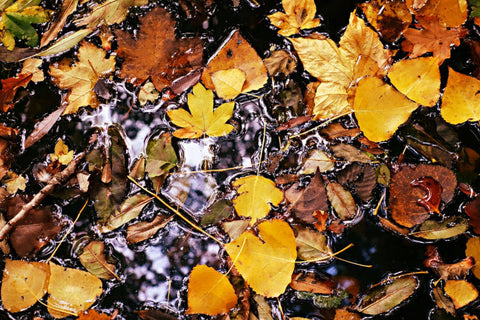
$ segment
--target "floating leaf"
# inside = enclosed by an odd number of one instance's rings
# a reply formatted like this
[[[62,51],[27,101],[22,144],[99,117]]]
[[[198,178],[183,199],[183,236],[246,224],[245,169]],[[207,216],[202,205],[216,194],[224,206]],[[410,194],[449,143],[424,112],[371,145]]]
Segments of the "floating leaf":
[[[47,48],[35,54],[34,56],[39,56],[43,57],[47,56],[54,55],[64,52],[71,49],[81,41],[88,35],[92,33],[93,29],[84,29],[71,33],[67,34],[60,38]]]
[[[112,231],[127,223],[138,216],[146,205],[150,203],[154,198],[147,195],[141,194],[137,194],[130,197],[125,200],[120,207],[120,209],[115,211],[114,213],[110,215],[104,225],[100,227],[102,233]]]
[[[416,0],[405,0],[406,3],[409,7],[412,13],[413,13],[417,16],[434,16],[438,18],[442,26],[447,27],[457,27],[464,23],[467,18],[468,10],[467,0],[424,0],[420,1]]]
[[[97,27],[100,23],[104,23],[108,25],[117,24],[123,22],[126,18],[128,13],[129,7],[134,6],[140,6],[148,4],[148,0],[107,0],[102,3],[94,6],[90,14],[83,18],[76,21],[77,26],[81,26],[86,25],[89,27]]]
[[[115,265],[108,262],[104,254],[105,246],[102,241],[92,241],[83,248],[83,253],[79,257],[79,259],[82,264],[89,272],[98,277],[104,279],[108,280],[116,278],[119,279],[119,278],[115,273]]]
[[[2,182],[5,184],[7,192],[13,195],[13,194],[17,193],[18,190],[25,190],[27,181],[24,177],[15,173],[10,171],[3,177]]]
[[[204,135],[215,137],[226,135],[233,129],[232,125],[226,123],[232,116],[234,106],[234,102],[225,103],[213,110],[213,92],[204,88],[201,84],[196,84],[193,89],[193,93],[188,94],[188,104],[190,113],[183,109],[168,110],[167,113],[173,123],[182,128],[175,131],[173,135],[179,138],[198,138]]]
[[[2,88],[0,92],[0,111],[6,112],[15,106],[15,102],[14,101],[15,95],[17,91],[20,87],[25,86],[30,82],[33,76],[32,74],[21,74],[17,77],[5,79],[1,79]]]
[[[293,272],[297,255],[294,235],[292,230],[288,224],[281,220],[276,219],[263,222],[258,225],[259,235],[260,239],[251,231],[247,231],[235,240],[225,245],[225,248],[231,259],[235,262],[235,266],[245,280],[254,291],[266,297],[276,297],[283,293],[291,280],[291,276]]]
[[[340,143],[331,147],[331,149],[336,157],[345,159],[346,161],[353,162],[364,162],[368,163],[373,161],[372,160],[369,155],[353,146],[349,144],[344,143]]]
[[[36,125],[34,129],[26,139],[24,145],[25,148],[28,148],[34,144],[39,140],[45,136],[55,124],[60,117],[63,112],[64,112],[66,105],[53,112],[38,123]]]
[[[211,206],[204,215],[201,220],[200,224],[204,226],[211,224],[215,224],[221,221],[222,219],[227,218],[233,214],[234,212],[233,202],[229,200],[224,199],[220,199]]]
[[[300,173],[301,174],[309,174],[314,173],[318,170],[323,173],[328,171],[334,168],[335,164],[335,160],[331,157],[321,150],[316,149],[309,153],[307,158]]]
[[[72,160],[73,160],[73,154],[74,154],[73,150],[69,150],[68,146],[64,143],[62,139],[60,139],[56,144],[54,149],[54,153],[50,154],[50,157],[52,161],[54,161],[58,160],[61,164],[66,165]]]
[[[477,261],[480,261],[480,238],[478,237],[473,237],[468,239],[466,246],[465,254],[468,258],[468,256],[472,257],[475,261],[472,271],[476,278],[480,280],[480,263],[477,263]]]
[[[155,87],[152,82],[149,81],[143,85],[140,89],[139,93],[138,94],[138,99],[141,106],[145,106],[147,102],[152,102],[152,103],[158,98],[160,94],[155,88]]]
[[[340,219],[344,221],[351,220],[357,216],[357,206],[350,192],[344,189],[343,186],[338,183],[330,181],[326,186],[327,194],[329,200],[335,211]]]
[[[297,248],[297,252],[298,258],[307,261],[312,260],[316,260],[328,262],[332,256],[332,251],[329,245],[326,237],[323,233],[303,227],[298,226],[295,228],[296,234],[295,239]]]
[[[320,25],[320,19],[314,18],[316,13],[316,6],[314,0],[282,0],[282,5],[285,13],[279,12],[275,12],[274,14],[268,15],[268,17],[273,25],[280,29],[278,33],[284,36],[289,36],[297,33],[301,30],[314,28]]]
[[[288,285],[295,290],[328,295],[333,293],[334,285],[332,281],[327,279],[318,279],[314,273],[310,272],[303,272],[301,273],[293,274],[291,283]]]
[[[239,69],[233,68],[234,69],[220,70],[215,72],[211,74],[211,79],[215,88],[215,91],[218,96],[223,99],[228,100],[232,99],[239,95],[242,91],[243,85],[246,79],[245,72]]]
[[[477,290],[474,285],[464,280],[447,280],[444,287],[445,292],[452,300],[456,309],[459,309],[463,307],[477,299],[479,294]]]
[[[382,281],[380,285],[373,286],[364,293],[355,309],[356,310],[362,313],[370,315],[378,315],[387,312],[396,307],[411,296],[415,292],[419,285],[419,282],[417,278],[413,276],[396,276],[392,281]]]
[[[253,298],[255,301],[257,305],[258,319],[261,320],[274,320],[272,316],[272,309],[267,300],[264,296],[256,294],[255,294]]]
[[[448,239],[462,234],[469,228],[468,220],[462,217],[456,217],[454,216],[447,219],[442,222],[438,222],[434,220],[427,220],[420,226],[419,230],[408,234],[417,238],[421,238],[429,240]]]
[[[36,83],[40,82],[44,80],[44,75],[43,70],[42,70],[38,68],[42,65],[43,61],[42,59],[34,58],[30,58],[26,60],[25,60],[23,64],[22,69],[20,72],[20,75],[27,75],[32,74],[31,82],[32,81]]]
[[[99,313],[97,310],[91,309],[86,312],[88,313],[80,313],[80,314],[77,320],[111,320],[112,318],[113,317],[109,315],[104,313]]]
[[[140,222],[132,225],[127,228],[127,234],[126,239],[129,244],[134,244],[148,239],[153,236],[169,222],[173,219],[173,216],[158,215],[150,222]]]
[[[188,288],[188,308],[185,314],[193,314],[200,313],[208,315],[215,315],[225,313],[236,306],[237,298],[233,287],[226,276],[211,268],[204,265],[197,265],[191,272]]]
[[[249,226],[250,225],[249,220],[235,220],[231,221],[226,221],[221,224],[223,229],[229,236],[232,241],[238,238]]]
[[[158,138],[150,139],[147,145],[146,152],[147,156],[145,164],[145,171],[154,184],[155,190],[159,190],[161,187],[168,172],[176,166],[177,162],[177,157],[174,149],[171,143],[171,134],[167,132],[161,134]]]
[[[375,170],[371,165],[360,164],[356,163],[353,163],[337,173],[338,182],[345,186],[351,187],[354,193],[363,201],[369,201],[372,197],[372,192],[377,182]]]
[[[242,216],[251,218],[250,224],[254,224],[259,219],[264,217],[269,213],[271,208],[270,204],[276,206],[283,200],[283,192],[276,187],[274,182],[264,177],[255,175],[250,175],[238,179],[233,182],[232,186],[237,189],[238,196],[233,201],[236,212]]]
[[[61,10],[53,24],[50,27],[43,35],[40,43],[40,47],[43,47],[56,38],[59,32],[61,31],[65,24],[69,15],[73,13],[76,9],[78,4],[78,0],[65,0],[62,4]]]
[[[297,59],[291,52],[284,50],[278,50],[272,52],[270,56],[264,60],[264,64],[268,71],[271,76],[275,76],[281,73],[287,76],[292,73],[296,69],[297,65]]]

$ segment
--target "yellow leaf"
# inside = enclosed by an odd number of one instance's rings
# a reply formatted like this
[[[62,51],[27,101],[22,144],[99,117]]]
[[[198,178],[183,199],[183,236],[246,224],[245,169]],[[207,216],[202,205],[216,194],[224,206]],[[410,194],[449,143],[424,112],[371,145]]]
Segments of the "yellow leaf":
[[[268,16],[268,17],[273,25],[279,28],[278,33],[284,36],[289,36],[298,33],[300,29],[307,29],[314,28],[320,25],[320,21],[318,18],[314,18],[316,13],[316,6],[314,0],[282,0],[282,5],[284,9],[285,13],[277,12]]]
[[[50,262],[50,270],[51,274],[48,289],[49,296],[48,301],[48,312],[55,318],[62,318],[72,314],[78,314],[91,306],[103,292],[101,280],[87,272],[75,269],[62,267]]]
[[[193,87],[193,93],[188,94],[188,104],[191,114],[183,109],[169,110],[167,113],[173,123],[182,128],[175,131],[173,135],[179,138],[198,138],[205,134],[212,137],[222,136],[228,134],[234,127],[225,122],[232,117],[234,102],[224,103],[213,111],[213,92],[204,88],[200,83]]]
[[[439,59],[435,57],[421,57],[421,58],[402,60],[394,64],[388,72],[388,76],[396,89],[405,95],[410,99],[424,106],[434,106],[440,97],[440,73],[438,63]]]
[[[462,308],[476,299],[477,299],[479,293],[478,292],[474,285],[464,280],[447,280],[444,287],[445,292],[452,300],[456,309]]]
[[[277,206],[283,199],[283,192],[275,186],[274,182],[264,177],[255,175],[252,175],[244,177],[238,179],[233,182],[232,186],[237,189],[239,196],[233,200],[235,209],[238,214],[245,217],[252,217],[250,224],[254,224],[256,220],[265,217],[271,210],[270,204]]]
[[[54,151],[54,153],[50,154],[50,157],[52,161],[58,160],[61,164],[66,165],[72,160],[73,160],[73,154],[74,154],[73,150],[68,151],[68,146],[64,143],[62,139],[60,139],[55,146]]]
[[[22,176],[10,171],[6,175],[3,179],[3,183],[6,185],[6,189],[10,194],[14,194],[19,190],[25,190],[27,180],[23,177]]]
[[[216,315],[227,312],[235,306],[237,302],[237,298],[233,287],[225,275],[222,274],[210,267],[203,265],[197,265],[191,272],[188,288],[188,308],[185,314],[194,314],[199,313],[209,315]]]
[[[92,12],[87,16],[74,22],[79,26],[87,25],[90,27],[97,27],[100,23],[104,23],[108,25],[111,25],[116,23],[120,23],[126,19],[130,6],[140,6],[148,4],[148,0],[107,0],[93,7]]]
[[[480,89],[480,80],[457,72],[450,68],[449,69],[449,76],[442,100],[441,113],[444,120],[452,124],[459,124],[468,121],[476,121],[480,120],[480,96],[477,94]]]
[[[269,297],[276,297],[283,293],[290,282],[295,265],[295,261],[297,256],[295,239],[293,231],[285,221],[275,219],[258,224],[259,238],[251,231],[247,231],[235,240],[225,245],[225,248],[231,259],[235,262],[235,266],[245,280],[256,293]]]
[[[216,92],[218,96],[226,100],[232,99],[242,93],[242,88],[245,82],[245,74],[241,69],[232,68],[234,69],[220,70],[212,73],[211,78],[215,88],[215,92]]]
[[[12,313],[23,311],[31,306],[44,296],[47,291],[48,280],[50,273],[48,265],[44,263],[34,262],[29,262],[21,260],[11,260],[6,258],[1,290],[1,297],[4,308]]]
[[[468,5],[467,0],[425,0],[421,1],[415,0],[406,0],[406,3],[409,7],[412,13],[418,16],[436,16],[444,27],[456,27],[464,23],[468,15]]]
[[[40,82],[44,80],[44,76],[43,71],[38,68],[42,63],[44,61],[41,59],[35,58],[32,58],[25,60],[21,71],[20,74],[31,74],[33,75],[31,81],[36,82],[34,83]]]
[[[105,57],[106,52],[103,49],[97,48],[94,44],[84,41],[80,45],[78,53],[78,61],[72,66],[70,59],[63,59],[58,65],[50,67],[50,73],[57,85],[62,89],[68,89],[69,92],[66,98],[68,105],[63,114],[69,114],[76,113],[80,107],[86,106],[97,107],[98,103],[96,96],[93,89],[98,80],[106,76],[114,71],[115,63],[114,55],[107,59]]]
[[[390,86],[384,83],[381,79],[373,77],[365,77],[359,83],[356,92],[354,103],[355,114],[360,128],[368,139],[376,142],[386,140],[390,138],[401,124],[407,120],[412,111],[416,109],[418,105],[410,100]]]
[[[466,244],[466,248],[465,253],[467,257],[469,256],[473,257],[475,261],[475,265],[473,267],[472,271],[476,278],[480,280],[480,263],[477,263],[477,261],[480,261],[480,238],[478,237],[473,237],[468,240]]]
[[[139,93],[138,94],[138,98],[141,106],[144,106],[148,101],[153,102],[159,97],[159,93],[155,88],[154,84],[149,81],[143,85],[140,89]]]

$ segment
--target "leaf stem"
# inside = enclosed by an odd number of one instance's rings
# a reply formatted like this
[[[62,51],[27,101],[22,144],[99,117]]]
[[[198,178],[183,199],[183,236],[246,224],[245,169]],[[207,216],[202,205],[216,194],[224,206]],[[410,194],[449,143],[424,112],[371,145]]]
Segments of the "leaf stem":
[[[353,111],[350,111],[345,113],[337,115],[322,122],[318,125],[310,129],[300,133],[288,137],[289,140],[306,134],[316,130],[321,127],[327,124],[344,116],[348,115],[353,114]]]

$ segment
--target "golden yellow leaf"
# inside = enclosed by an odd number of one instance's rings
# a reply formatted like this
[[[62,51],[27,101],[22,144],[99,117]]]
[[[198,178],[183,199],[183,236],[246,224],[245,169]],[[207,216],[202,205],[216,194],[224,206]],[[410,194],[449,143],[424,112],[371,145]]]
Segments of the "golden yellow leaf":
[[[58,160],[61,164],[66,165],[72,160],[73,160],[73,153],[74,155],[73,149],[69,151],[68,146],[64,143],[62,139],[60,139],[56,144],[54,149],[54,153],[50,154],[50,157],[52,161]]]
[[[477,290],[474,285],[464,280],[447,280],[444,287],[445,292],[452,300],[456,309],[462,308],[473,301],[477,298],[479,294]]]
[[[246,231],[235,240],[225,245],[225,248],[231,259],[235,262],[235,266],[245,280],[256,293],[269,297],[276,297],[283,293],[290,282],[295,265],[295,261],[297,256],[295,239],[293,231],[285,221],[274,219],[258,224],[259,238],[251,231]]]
[[[468,15],[468,5],[467,0],[426,0],[422,1],[414,0],[406,0],[406,3],[409,7],[412,13],[418,16],[436,16],[444,27],[457,27],[464,23]]]
[[[440,60],[435,57],[421,57],[421,58],[401,60],[393,65],[389,71],[388,76],[396,89],[412,100],[423,106],[434,106],[440,97],[440,74],[438,61]]]
[[[233,287],[226,276],[207,266],[203,265],[197,265],[191,272],[188,288],[188,308],[185,314],[194,314],[199,313],[209,315],[216,315],[227,312],[235,306],[237,302],[237,298]]]
[[[243,177],[236,180],[232,183],[232,186],[237,189],[239,196],[233,200],[235,209],[238,214],[242,216],[251,218],[250,224],[254,224],[256,220],[265,217],[271,210],[270,204],[277,206],[283,199],[283,192],[277,188],[274,182],[264,177],[255,175],[251,175],[249,176]]]
[[[449,75],[442,100],[441,113],[444,120],[452,124],[459,124],[468,121],[476,121],[480,120],[480,96],[477,94],[480,89],[480,80],[457,72],[450,68],[449,69]]]
[[[316,90],[315,103],[313,110],[314,119],[324,119],[341,114],[353,111],[348,98],[350,88],[355,86],[357,80],[368,75],[383,75],[390,61],[390,52],[384,48],[376,32],[366,26],[365,22],[356,16],[354,11],[350,16],[350,21],[345,32],[340,41],[340,48],[331,39],[318,37],[302,38],[290,38],[306,70],[321,81]]]
[[[365,77],[358,84],[355,97],[354,104],[355,115],[360,128],[368,139],[376,142],[386,140],[390,138],[401,124],[407,120],[412,111],[416,109],[418,105],[390,86],[384,83],[381,79],[373,77]]]
[[[88,309],[97,299],[103,293],[102,283],[100,279],[87,272],[75,269],[62,267],[50,262],[50,280],[48,286],[48,293],[50,294],[48,300],[48,312],[55,318],[62,318],[72,314],[78,315],[81,311]]]
[[[320,21],[318,18],[314,18],[316,13],[316,6],[314,0],[282,0],[282,5],[285,13],[280,12],[276,12],[268,16],[268,17],[273,25],[279,28],[278,33],[284,36],[289,36],[297,33],[302,29],[307,29],[314,28],[320,25]]]
[[[232,68],[234,69],[220,70],[215,72],[211,74],[211,79],[214,85],[216,94],[225,100],[229,100],[234,98],[239,95],[242,91],[243,84],[245,83],[245,74],[241,69]]]
[[[473,257],[475,261],[475,265],[473,267],[472,271],[476,278],[480,280],[480,238],[478,237],[472,237],[468,241],[467,240],[465,253],[467,257],[469,256]]]
[[[167,113],[173,123],[182,128],[175,131],[173,135],[179,138],[198,138],[205,134],[212,137],[222,136],[228,134],[234,127],[225,122],[232,117],[234,106],[234,102],[224,103],[213,111],[213,91],[205,89],[200,83],[193,87],[193,93],[188,94],[188,104],[190,113],[183,109],[169,110]]]
[[[43,297],[47,291],[48,280],[50,273],[48,265],[44,263],[34,262],[29,262],[21,260],[11,260],[6,258],[1,290],[1,297],[4,308],[13,313],[22,311],[28,308],[37,302],[37,300]]]
[[[80,45],[78,53],[78,60],[73,66],[70,59],[64,59],[50,68],[50,73],[57,85],[62,89],[68,89],[69,92],[66,98],[68,105],[63,114],[69,114],[76,113],[80,107],[86,106],[97,107],[98,101],[93,89],[99,79],[106,76],[114,71],[115,63],[114,55],[107,59],[105,57],[106,52],[103,49],[97,48],[94,44],[84,41]]]
[[[15,194],[18,190],[25,190],[27,180],[22,176],[15,173],[16,172],[9,171],[5,176],[2,181],[5,185],[6,186],[6,190],[11,194]]]
[[[144,106],[148,101],[153,102],[159,97],[159,93],[155,88],[154,84],[149,81],[143,85],[140,89],[139,93],[138,94],[138,99],[140,103],[141,106]]]

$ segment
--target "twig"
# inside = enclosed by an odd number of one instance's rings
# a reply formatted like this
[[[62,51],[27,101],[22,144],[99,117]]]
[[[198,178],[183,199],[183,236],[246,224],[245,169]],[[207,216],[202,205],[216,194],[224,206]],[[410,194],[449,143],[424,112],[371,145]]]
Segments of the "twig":
[[[84,157],[86,152],[82,152],[70,162],[64,170],[56,174],[45,187],[42,188],[39,193],[34,196],[31,201],[26,204],[13,218],[8,221],[2,229],[0,229],[0,241],[4,240],[10,231],[27,215],[30,210],[39,205],[46,196],[53,192],[55,186],[61,184],[67,180],[76,170],[77,166]]]

